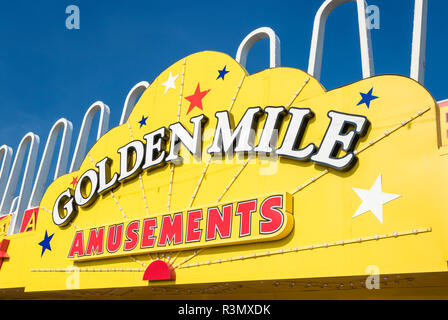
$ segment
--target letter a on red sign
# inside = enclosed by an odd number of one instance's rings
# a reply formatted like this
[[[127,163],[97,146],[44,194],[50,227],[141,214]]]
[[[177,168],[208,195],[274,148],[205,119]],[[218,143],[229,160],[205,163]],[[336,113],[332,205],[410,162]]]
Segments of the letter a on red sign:
[[[20,230],[20,233],[35,230],[36,226],[38,211],[39,208],[33,208],[25,211]]]

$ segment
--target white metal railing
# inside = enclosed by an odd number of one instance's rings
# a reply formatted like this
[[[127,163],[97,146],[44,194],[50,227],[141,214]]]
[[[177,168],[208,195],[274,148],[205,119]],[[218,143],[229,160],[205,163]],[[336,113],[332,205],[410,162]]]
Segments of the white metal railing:
[[[318,10],[315,16],[310,51],[308,69],[308,73],[320,81],[324,42],[326,21],[332,11],[343,3],[356,1],[357,7],[358,23],[360,43],[361,52],[362,72],[363,78],[367,78],[374,75],[374,66],[372,49],[370,31],[366,23],[366,2],[363,0],[326,0]]]
[[[0,146],[0,216],[12,214],[10,226],[8,234],[18,233],[20,229],[20,223],[26,210],[38,206],[43,196],[50,172],[51,165],[56,149],[57,137],[62,134],[55,170],[52,181],[64,174],[78,170],[86,155],[88,141],[92,126],[93,119],[98,112],[99,118],[96,141],[109,130],[110,108],[100,100],[90,106],[84,116],[71,161],[70,169],[67,170],[73,127],[71,122],[63,118],[57,120],[51,129],[44,148],[35,180],[33,181],[37,160],[40,138],[32,132],[26,134],[20,143],[11,168],[11,163],[14,151],[8,146],[4,145]],[[150,84],[143,80],[131,89],[125,101],[119,125],[127,120],[139,97]],[[19,196],[15,195],[23,170],[23,178],[21,182]]]
[[[270,68],[280,67],[281,62],[280,45],[280,41],[278,37],[272,29],[268,27],[263,27],[257,29],[253,31],[245,37],[238,48],[236,56],[236,61],[240,63],[245,68],[248,54],[252,46],[258,41],[265,38],[269,38],[270,58]]]

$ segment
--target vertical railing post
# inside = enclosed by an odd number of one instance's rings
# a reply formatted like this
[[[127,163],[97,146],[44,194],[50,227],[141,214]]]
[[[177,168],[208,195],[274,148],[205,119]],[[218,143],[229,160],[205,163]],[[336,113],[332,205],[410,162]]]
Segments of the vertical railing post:
[[[413,28],[412,48],[411,59],[410,77],[418,82],[423,85],[424,81],[425,73],[426,43],[427,26],[428,1],[426,0],[415,0]]]

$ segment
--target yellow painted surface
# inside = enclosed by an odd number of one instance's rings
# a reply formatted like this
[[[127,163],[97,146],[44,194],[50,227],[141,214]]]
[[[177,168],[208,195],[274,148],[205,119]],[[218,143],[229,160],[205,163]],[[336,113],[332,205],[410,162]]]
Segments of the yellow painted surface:
[[[441,142],[442,146],[448,146],[448,101],[442,101],[439,105],[438,109],[440,113],[440,124],[441,138]]]
[[[229,283],[291,279],[307,279],[367,276],[372,265],[382,274],[422,274],[447,271],[448,235],[448,204],[445,198],[448,169],[447,157],[439,152],[439,132],[435,101],[425,88],[407,77],[390,75],[372,77],[327,92],[316,80],[301,70],[290,68],[274,68],[250,75],[232,58],[222,53],[206,51],[194,54],[173,64],[159,75],[141,97],[126,123],[107,132],[89,151],[79,171],[58,178],[47,190],[40,205],[36,231],[10,236],[9,260],[5,260],[0,271],[0,288],[25,288],[25,292],[80,289],[101,289],[161,285],[192,286],[209,283]],[[175,212],[190,208],[203,208],[219,202],[232,202],[266,195],[292,193],[293,230],[285,237],[278,240],[220,246],[204,245],[197,249],[183,248],[154,252],[138,250],[126,256],[75,261],[66,258],[76,231]],[[328,111],[332,110],[366,116],[371,124],[369,131],[356,145],[358,161],[350,171],[340,172],[313,163],[281,158],[273,161],[252,158],[243,169],[245,161],[235,157],[232,161],[210,162],[207,150],[212,143],[217,111],[229,110],[237,123],[248,107],[290,106],[300,108],[311,108],[315,115],[309,123],[301,145],[305,146],[312,142],[318,146],[329,124]],[[79,177],[106,156],[113,159],[112,172],[120,172],[118,148],[152,131],[179,121],[191,132],[190,118],[202,114],[207,115],[201,161],[194,162],[186,148],[180,148],[186,163],[179,166],[169,165],[142,173],[99,199],[90,208],[81,208],[70,226],[60,228],[53,223],[51,213],[56,197],[69,186],[74,176]],[[362,201],[352,188],[369,189],[381,173],[383,192],[401,195],[400,197],[383,205],[383,224],[370,211],[353,218]],[[176,282],[149,283],[142,280],[143,271],[155,258],[170,261],[175,268]],[[203,100],[203,111],[196,107],[187,115],[189,103],[185,97],[193,94],[199,81],[201,91],[211,89]],[[367,93],[371,88],[378,99],[372,100],[369,108],[357,104],[361,99],[360,92]],[[52,234],[51,249],[42,255],[38,243],[44,239],[45,232]],[[178,76],[175,82],[176,88],[165,91],[163,84],[170,74]],[[229,72],[224,80],[215,78],[224,65]],[[280,142],[284,134],[290,117],[286,117],[280,131]],[[80,268],[75,282],[71,271],[67,268]],[[147,125],[140,127],[141,116],[148,116]],[[264,115],[258,123],[258,130],[263,129]],[[285,297],[288,293],[282,293],[275,297]]]

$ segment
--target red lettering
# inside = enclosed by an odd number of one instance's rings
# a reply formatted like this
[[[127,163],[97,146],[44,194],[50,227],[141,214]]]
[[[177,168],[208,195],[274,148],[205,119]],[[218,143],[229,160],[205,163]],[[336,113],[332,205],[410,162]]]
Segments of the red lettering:
[[[165,246],[167,241],[169,245],[174,239],[174,245],[182,243],[182,229],[183,225],[182,220],[182,213],[175,213],[172,220],[170,215],[164,216],[162,218],[162,224],[160,232],[158,246]]]
[[[202,221],[202,210],[195,210],[193,211],[189,211],[187,214],[187,223],[186,238],[186,242],[195,242],[200,241],[202,233],[202,229],[199,229],[200,221],[201,219]]]
[[[154,228],[157,227],[157,223],[156,218],[152,218],[144,220],[142,230],[141,248],[149,248],[154,246],[155,241],[154,232]]]
[[[252,213],[257,211],[257,201],[255,200],[249,200],[251,201],[242,202],[237,204],[237,207],[235,215],[241,215],[240,220],[240,237],[242,237],[247,236],[251,234],[251,221]]]
[[[223,214],[222,215],[217,207],[209,208],[208,210],[208,214],[206,232],[206,241],[216,239],[216,231],[218,231],[221,239],[225,238],[229,238],[231,234],[232,208],[232,204],[229,204],[222,207]]]
[[[69,252],[68,258],[74,258],[74,256],[76,253],[78,257],[84,256],[84,248],[83,235],[83,231],[77,231],[75,234],[73,242]]]
[[[25,211],[20,230],[20,233],[25,232],[31,231],[36,229],[37,217],[39,208],[33,208]]]
[[[86,249],[86,255],[91,255],[93,251],[95,255],[96,254],[102,254],[103,252],[104,236],[104,227],[102,227],[97,230],[95,229],[91,229],[89,235],[89,237]]]
[[[128,240],[126,240],[124,246],[124,250],[132,250],[136,247],[138,243],[138,239],[139,221],[132,221],[134,222],[129,223],[126,229],[126,236]]]
[[[282,227],[283,223],[284,217],[283,213],[279,210],[283,207],[283,196],[279,195],[275,196],[272,196],[264,200],[260,208],[260,213],[263,218],[267,220],[263,221],[260,221],[260,234],[269,234],[274,233]]]
[[[108,231],[107,244],[107,248],[108,252],[113,252],[117,251],[120,247],[122,242],[123,234],[123,224],[118,224],[120,225],[115,225],[109,226]]]

